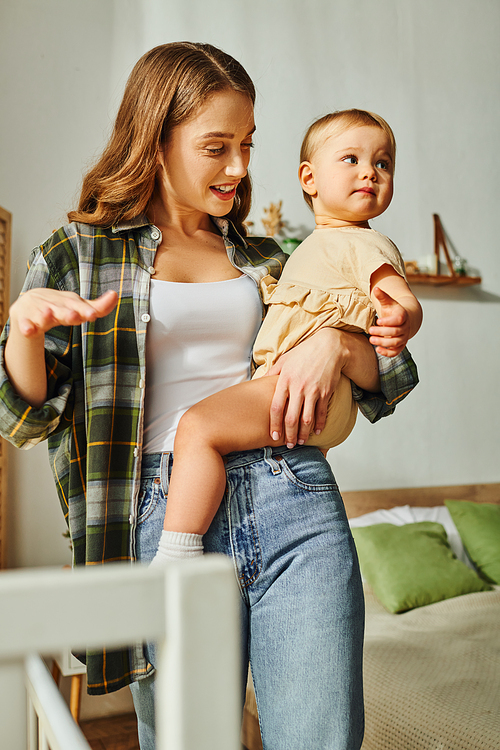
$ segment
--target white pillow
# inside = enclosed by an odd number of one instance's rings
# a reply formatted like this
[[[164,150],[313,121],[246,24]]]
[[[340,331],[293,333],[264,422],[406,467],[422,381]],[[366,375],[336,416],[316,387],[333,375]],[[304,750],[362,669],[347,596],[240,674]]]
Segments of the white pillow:
[[[405,505],[386,510],[382,509],[348,520],[351,528],[367,526],[383,523],[389,523],[400,526],[415,522],[432,521],[442,524],[445,529],[451,549],[458,559],[471,568],[475,569],[466,552],[458,531],[446,506],[420,507]]]

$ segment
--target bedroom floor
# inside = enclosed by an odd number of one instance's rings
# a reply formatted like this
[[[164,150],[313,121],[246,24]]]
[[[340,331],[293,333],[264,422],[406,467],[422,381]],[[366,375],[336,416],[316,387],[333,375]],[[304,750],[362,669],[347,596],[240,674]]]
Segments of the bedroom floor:
[[[84,721],[80,723],[81,728],[92,750],[140,750],[137,735],[137,724],[134,712],[115,716]],[[242,750],[246,749],[242,744]]]
[[[92,750],[140,750],[137,735],[137,724],[134,712],[110,717],[83,721],[79,724]]]

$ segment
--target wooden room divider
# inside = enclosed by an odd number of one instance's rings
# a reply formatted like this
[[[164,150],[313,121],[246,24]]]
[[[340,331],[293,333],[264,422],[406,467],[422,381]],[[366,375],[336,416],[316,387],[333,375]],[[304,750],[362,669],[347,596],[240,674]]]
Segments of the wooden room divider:
[[[7,319],[10,300],[10,262],[11,240],[11,214],[0,206],[0,325],[2,329]],[[6,445],[4,440],[0,437],[0,568],[4,568],[6,564],[6,479],[7,472]]]

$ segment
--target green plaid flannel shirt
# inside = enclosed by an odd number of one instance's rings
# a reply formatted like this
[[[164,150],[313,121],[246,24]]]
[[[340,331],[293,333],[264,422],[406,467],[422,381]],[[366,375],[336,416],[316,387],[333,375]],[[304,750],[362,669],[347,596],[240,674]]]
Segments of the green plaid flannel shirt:
[[[118,291],[118,306],[106,317],[79,326],[52,328],[45,337],[48,397],[41,408],[31,407],[16,394],[3,367],[3,351],[8,332],[8,323],[0,340],[0,434],[16,446],[25,450],[48,438],[49,458],[63,512],[70,531],[75,565],[98,565],[105,562],[134,561],[137,502],[140,481],[145,387],[146,333],[149,316],[150,280],[161,233],[143,217],[108,229],[73,223],[60,229],[31,253],[24,290],[44,287],[73,292],[92,300],[109,289]],[[153,670],[145,659],[140,643],[128,649],[86,652],[89,694],[111,693]],[[286,258],[272,238],[241,238],[228,220],[214,219],[223,237],[230,261],[258,283],[268,273],[278,279]],[[418,382],[415,365],[407,352],[391,360],[381,360],[382,394],[366,394],[354,385],[353,394],[364,414],[373,422],[393,412],[396,405]]]

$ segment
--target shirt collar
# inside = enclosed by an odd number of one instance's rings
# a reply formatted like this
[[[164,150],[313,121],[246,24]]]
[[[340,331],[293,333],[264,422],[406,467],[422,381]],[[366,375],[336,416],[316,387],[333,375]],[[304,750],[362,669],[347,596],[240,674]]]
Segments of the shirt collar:
[[[112,232],[116,233],[133,229],[139,228],[145,226],[149,226],[150,222],[145,214],[141,214],[133,219],[129,220],[123,220],[112,226]]]
[[[241,245],[245,248],[247,247],[247,243],[245,239],[236,229],[231,221],[225,218],[221,218],[210,216],[211,220],[218,228],[220,230],[224,240],[232,241],[229,235],[233,235],[236,240],[236,245]]]

